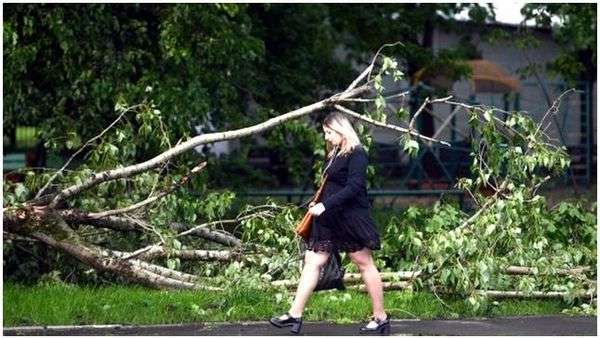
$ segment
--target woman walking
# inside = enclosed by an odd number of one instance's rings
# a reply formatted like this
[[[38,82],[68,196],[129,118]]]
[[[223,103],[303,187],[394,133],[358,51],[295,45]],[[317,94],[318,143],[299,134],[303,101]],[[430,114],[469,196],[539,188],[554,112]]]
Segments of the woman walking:
[[[294,301],[286,314],[271,319],[270,322],[277,327],[291,326],[292,333],[299,333],[302,325],[302,315],[305,305],[316,285],[321,267],[325,264],[333,251],[346,251],[352,262],[357,265],[372,301],[372,321],[360,328],[360,332],[374,332],[389,335],[390,321],[383,307],[383,291],[381,279],[372,256],[372,250],[380,249],[380,238],[370,214],[366,188],[366,170],[368,162],[367,154],[361,145],[358,137],[351,124],[345,116],[337,112],[329,115],[323,122],[323,128],[328,149],[328,165],[325,171],[327,178],[320,202],[309,207],[309,212],[315,217],[306,246],[305,260]]]

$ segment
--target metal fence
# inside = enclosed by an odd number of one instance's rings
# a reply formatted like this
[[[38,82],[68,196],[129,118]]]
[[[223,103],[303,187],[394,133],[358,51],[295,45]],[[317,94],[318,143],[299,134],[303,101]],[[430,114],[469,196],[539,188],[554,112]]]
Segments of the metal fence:
[[[433,136],[450,143],[450,147],[437,144],[422,144],[416,158],[410,159],[402,150],[402,146],[398,144],[376,144],[374,151],[375,162],[384,181],[384,186],[405,189],[451,189],[459,178],[469,174],[468,168],[471,164],[469,137],[471,132],[467,122],[467,116],[460,108],[441,105],[428,111],[433,117],[436,129]],[[547,131],[553,143],[566,147],[571,157],[571,166],[562,179],[566,184],[589,184],[595,181],[596,173],[595,96],[589,84],[578,84],[576,92],[563,98],[557,114],[549,119]],[[520,92],[516,94],[484,94],[472,95],[467,98],[456,98],[457,101],[498,107],[507,111],[516,110],[525,112],[537,122],[541,121],[545,113],[556,98],[569,88],[563,83],[550,83],[543,86],[537,83],[523,83]]]
[[[431,108],[430,112],[434,119],[436,130],[434,136],[450,143],[450,147],[437,144],[422,144],[416,157],[410,158],[398,143],[375,143],[372,154],[380,184],[369,191],[369,196],[373,199],[379,199],[383,197],[415,197],[452,195],[458,197],[462,207],[465,198],[462,191],[454,189],[459,178],[469,176],[469,169],[471,162],[470,128],[467,122],[467,115],[460,112],[460,108],[444,106]],[[596,132],[595,125],[596,113],[594,88],[587,84],[580,83],[576,85],[577,91],[563,99],[556,116],[552,117],[548,130],[548,134],[556,144],[566,146],[571,158],[571,165],[567,172],[559,181],[568,185],[588,185],[596,181]],[[521,84],[521,92],[510,94],[480,94],[462,98],[455,96],[455,100],[472,104],[483,104],[500,108],[506,111],[523,111],[539,122],[554,100],[570,87],[563,83],[525,83]],[[248,196],[276,196],[285,197],[289,202],[300,201],[313,193],[309,191],[282,190],[284,191],[254,191],[240,194]],[[395,108],[408,105],[410,98],[404,98]],[[386,201],[394,205],[395,198]],[[398,92],[407,91],[406,87]]]

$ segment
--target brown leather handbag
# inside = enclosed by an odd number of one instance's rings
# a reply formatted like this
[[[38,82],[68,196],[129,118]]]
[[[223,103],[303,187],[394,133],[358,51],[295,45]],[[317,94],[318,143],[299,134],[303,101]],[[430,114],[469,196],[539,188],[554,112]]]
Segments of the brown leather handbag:
[[[306,240],[308,240],[310,233],[311,228],[313,219],[313,215],[307,211],[301,220],[298,224],[295,229],[295,233]],[[324,175],[319,188],[315,194],[311,202],[317,203],[321,196],[322,191],[326,181],[327,176]]]

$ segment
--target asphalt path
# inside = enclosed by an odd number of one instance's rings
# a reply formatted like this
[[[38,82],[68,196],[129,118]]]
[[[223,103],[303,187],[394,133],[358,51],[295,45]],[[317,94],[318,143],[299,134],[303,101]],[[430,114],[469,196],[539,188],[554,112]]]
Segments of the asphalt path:
[[[465,336],[513,336],[517,335],[536,336],[597,336],[597,317],[542,316],[450,320],[392,320],[391,335],[402,336],[409,335],[416,336],[427,335],[432,336],[443,335],[452,336],[456,335]],[[166,336],[283,336],[292,335],[287,328],[277,328],[265,322],[215,323],[206,323],[140,326],[118,325],[72,326],[56,326],[4,327],[3,336],[39,336],[43,335],[56,336],[82,336],[87,335],[136,336],[140,335],[149,336],[155,335]],[[300,335],[309,336],[342,336],[359,335],[358,328],[363,324],[337,324],[322,322],[305,322]]]

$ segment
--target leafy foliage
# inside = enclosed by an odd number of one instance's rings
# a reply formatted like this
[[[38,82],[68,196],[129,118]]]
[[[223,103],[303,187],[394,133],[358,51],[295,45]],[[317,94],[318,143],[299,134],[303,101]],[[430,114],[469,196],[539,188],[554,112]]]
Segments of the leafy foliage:
[[[333,53],[329,32],[317,29],[330,23],[320,10],[327,7],[334,15],[340,8],[320,5],[304,7],[297,23],[313,18],[305,34],[283,29],[307,44],[310,63],[286,50],[276,50],[278,36],[267,35],[290,8],[278,5],[259,7],[233,4],[202,7],[187,5],[126,5],[114,7],[94,4],[88,13],[67,5],[14,5],[6,9],[5,56],[10,70],[5,81],[9,89],[6,113],[9,127],[23,110],[23,119],[38,120],[44,127],[49,147],[75,149],[120,115],[124,116],[87,150],[87,154],[54,182],[54,190],[67,184],[80,183],[98,171],[132,164],[155,155],[190,136],[190,121],[204,125],[204,132],[236,128],[256,120],[261,121],[306,100],[319,96],[324,87],[334,88],[336,76],[330,72],[318,86],[282,71],[294,67],[314,78],[328,67]],[[523,113],[511,112],[506,120],[496,117],[497,110],[483,107],[471,110],[469,120],[473,130],[471,178],[463,178],[457,186],[471,194],[478,210],[472,216],[451,205],[437,205],[431,210],[410,208],[400,216],[391,218],[382,230],[385,244],[377,261],[384,270],[413,269],[424,272],[415,286],[426,288],[442,287],[464,295],[475,310],[483,303],[477,290],[514,288],[528,293],[536,289],[567,291],[571,294],[596,289],[585,276],[563,277],[553,273],[559,268],[596,264],[595,210],[589,212],[576,205],[561,205],[550,210],[536,191],[548,178],[565,170],[569,163],[565,150],[549,143],[542,129]],[[295,207],[270,201],[258,206],[241,203],[230,190],[216,190],[212,178],[231,174],[219,159],[211,158],[209,172],[201,174],[143,212],[148,221],[138,223],[145,232],[117,233],[81,225],[77,230],[86,242],[130,252],[150,243],[162,243],[168,251],[196,248],[225,249],[204,239],[179,239],[171,223],[180,222],[195,226],[232,218],[233,223],[217,222],[213,228],[242,238],[244,257],[226,264],[217,261],[195,266],[170,256],[161,260],[171,269],[183,268],[227,287],[241,282],[257,288],[274,279],[293,278],[298,272],[299,244],[292,231],[301,211]],[[98,185],[76,196],[65,207],[93,212],[127,206],[171,187],[207,154],[189,153],[152,171]],[[316,121],[296,121],[270,131],[262,142],[284,154],[279,161],[292,171],[281,173],[297,186],[307,165],[301,155],[312,152],[316,179],[325,157],[323,140],[312,126]],[[376,68],[366,81],[375,88],[375,96],[357,109],[375,121],[384,122],[391,113],[409,119],[404,112],[390,111],[385,92],[385,76],[399,82],[404,76],[403,65],[385,54],[375,59]],[[4,183],[4,209],[15,209],[35,194],[49,179],[52,173],[27,171],[25,183]],[[21,278],[37,267],[17,257],[10,241],[4,252],[12,274]],[[508,265],[526,265],[537,270],[533,276],[515,277],[500,274]],[[56,274],[51,271],[44,279],[56,280],[61,277],[99,279],[103,276],[90,276],[80,270]],[[34,66],[50,59],[62,61],[51,65],[52,77],[44,78]],[[407,136],[402,141],[406,153],[417,154],[419,141]],[[251,110],[244,106],[243,95],[250,95],[263,108]],[[257,83],[262,72],[281,82],[281,87],[273,88],[268,81]],[[361,23],[363,13],[354,13],[329,24],[338,26],[344,19]],[[366,126],[357,127],[366,148],[372,145]],[[78,47],[73,42],[82,31],[89,37]],[[419,16],[436,10],[435,6],[419,7]],[[242,175],[246,168],[234,157],[224,163],[237,163]],[[310,34],[325,34],[318,42],[310,43]],[[246,144],[236,155],[244,158],[250,150]],[[282,52],[286,57],[272,62],[269,57]],[[413,35],[400,47],[411,49]],[[322,57],[324,68],[310,69]],[[269,106],[274,102],[281,106],[276,110]],[[41,112],[52,112],[49,120]],[[257,26],[255,18],[266,19]],[[58,93],[46,94],[45,87]],[[95,43],[108,42],[100,48]]]
[[[354,66],[370,58],[364,51],[376,50],[382,42],[399,40],[407,42],[390,51],[403,65],[409,65],[409,74],[428,64],[451,64],[451,60],[464,58],[460,54],[442,52],[434,56],[428,46],[418,43],[418,27],[429,28],[431,23],[460,32],[460,27],[451,17],[466,9],[475,22],[482,22],[492,14],[489,8],[475,4],[301,4],[7,4],[4,25],[5,88],[4,131],[6,136],[18,124],[37,126],[51,150],[68,153],[95,135],[118,116],[115,106],[127,107],[140,102],[151,92],[154,103],[161,108],[161,119],[172,144],[196,134],[195,127],[200,126],[203,133],[247,126],[307,104],[348,83],[354,76]],[[237,166],[239,185],[258,182],[266,185],[297,185],[304,174],[301,164],[319,144],[305,133],[317,120],[300,122],[304,127],[265,133],[269,152],[278,171],[271,173],[241,164],[248,154],[247,145],[258,146],[263,140],[250,137],[241,149],[221,159],[212,160],[215,166]],[[283,132],[291,134],[288,138],[307,144],[297,149],[280,137]],[[146,158],[157,151],[156,145],[149,145],[136,157]],[[227,187],[218,170],[211,174],[215,186]],[[134,123],[133,129],[148,127]],[[342,49],[347,58],[339,58]],[[276,176],[276,180],[269,180],[268,175]]]
[[[572,4],[574,3],[562,4],[526,4],[521,10],[525,21],[533,21],[537,27],[552,29],[553,35],[560,47],[557,58],[546,65],[551,74],[558,75],[572,84],[583,80],[591,82],[596,82],[597,56],[597,44],[596,40],[597,20],[597,4]],[[529,32],[524,29],[517,41],[521,45],[534,47],[540,42]],[[527,69],[523,71],[532,71]]]

